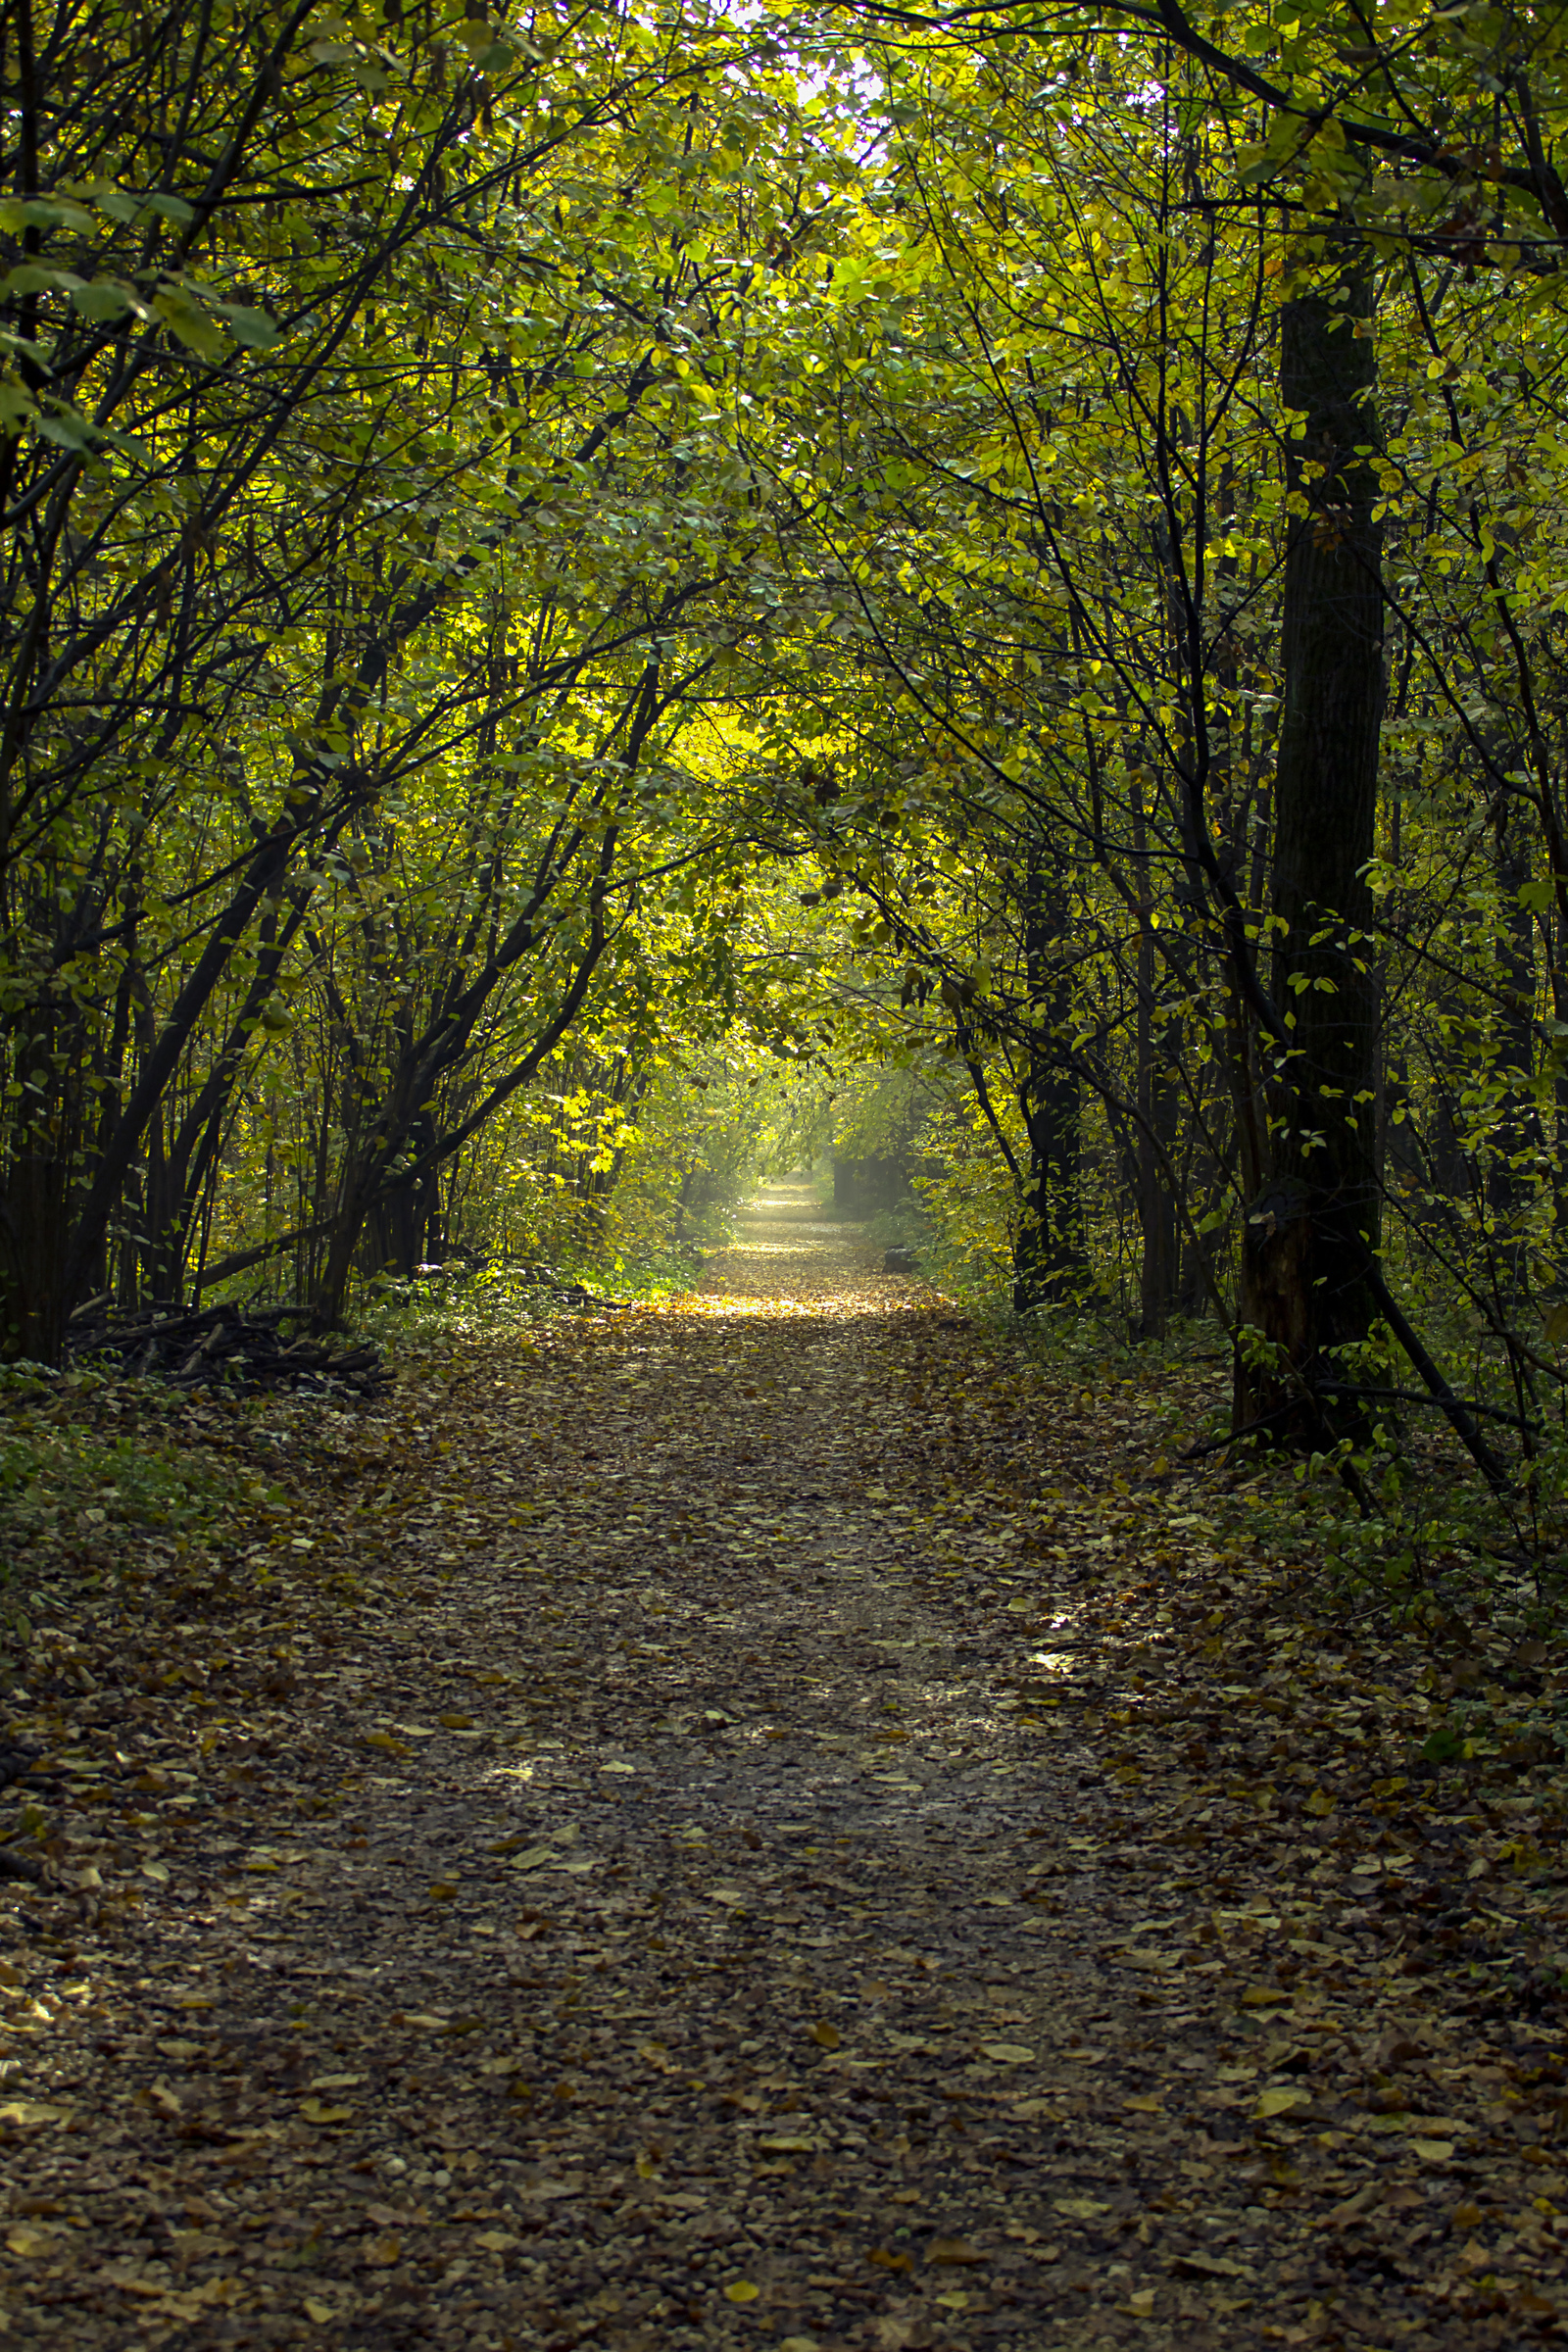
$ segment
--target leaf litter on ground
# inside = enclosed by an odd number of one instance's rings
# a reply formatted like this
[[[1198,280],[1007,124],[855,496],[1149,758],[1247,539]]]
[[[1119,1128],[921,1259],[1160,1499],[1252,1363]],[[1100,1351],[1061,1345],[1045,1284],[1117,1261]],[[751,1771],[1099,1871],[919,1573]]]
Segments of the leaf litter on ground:
[[[16,2340],[66,2345],[662,2346],[1514,2345],[1562,2332],[1568,2187],[1563,2159],[1560,1673],[1513,1636],[1347,1626],[1256,1490],[1171,1466],[1169,1377],[1073,1386],[998,1346],[800,1196],[764,1200],[697,1296],[429,1349],[377,1400],[163,1403],[128,1382],[30,1398],[103,1446],[154,1422],[208,1514],[32,1517],[24,1653],[0,1736],[8,1843],[42,1874],[0,1884],[6,2297]],[[1492,1737],[1451,1734],[1454,1693],[1481,1691]],[[1195,1429],[1213,1399],[1195,1373],[1181,1401]]]

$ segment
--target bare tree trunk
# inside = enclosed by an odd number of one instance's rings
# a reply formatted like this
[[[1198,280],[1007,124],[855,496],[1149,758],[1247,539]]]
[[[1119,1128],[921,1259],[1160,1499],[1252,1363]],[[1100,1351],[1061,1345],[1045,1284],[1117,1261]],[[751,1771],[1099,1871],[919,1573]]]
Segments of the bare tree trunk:
[[[1379,1238],[1375,1113],[1377,1001],[1366,865],[1373,854],[1384,674],[1380,523],[1373,518],[1378,486],[1369,451],[1376,433],[1371,270],[1357,261],[1331,290],[1289,303],[1282,318],[1282,396],[1305,429],[1288,444],[1288,484],[1306,498],[1306,511],[1293,518],[1287,552],[1282,628],[1285,691],[1277,763],[1273,911],[1283,927],[1275,958],[1274,999],[1286,1020],[1289,1044],[1275,1052],[1272,1162],[1250,1208],[1243,1248],[1242,1319],[1273,1347],[1269,1357],[1239,1361],[1237,1426],[1271,1415],[1276,1429],[1322,1430],[1324,1417],[1313,1393],[1334,1370],[1333,1351],[1367,1335],[1375,1308],[1366,1266]]]
[[[1021,1314],[1046,1304],[1069,1303],[1081,1286],[1088,1264],[1081,1191],[1082,1112],[1079,1078],[1053,1039],[1071,1022],[1072,980],[1058,951],[1069,924],[1064,875],[1041,842],[1030,858],[1024,881],[1023,931],[1031,1019],[1030,1061],[1017,1094],[1031,1150],[1021,1223],[1014,1249],[1013,1309]]]

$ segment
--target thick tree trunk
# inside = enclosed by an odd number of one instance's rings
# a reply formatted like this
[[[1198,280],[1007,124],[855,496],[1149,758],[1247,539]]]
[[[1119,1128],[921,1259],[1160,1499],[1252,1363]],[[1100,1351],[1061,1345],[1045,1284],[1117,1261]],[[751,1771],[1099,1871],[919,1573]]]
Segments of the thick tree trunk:
[[[65,1277],[71,1229],[72,1161],[37,1152],[18,1155],[9,1172],[0,1221],[6,1323],[0,1338],[0,1355],[56,1365],[61,1362],[71,1300]]]
[[[1375,1308],[1365,1270],[1379,1238],[1375,1115],[1377,1004],[1366,863],[1372,858],[1384,676],[1380,525],[1373,517],[1378,485],[1368,451],[1376,436],[1371,274],[1354,264],[1333,290],[1290,303],[1282,318],[1282,394],[1305,429],[1288,445],[1288,483],[1306,500],[1289,526],[1283,615],[1284,704],[1276,770],[1274,912],[1280,924],[1273,992],[1290,1033],[1276,1072],[1272,1163],[1250,1209],[1243,1251],[1242,1319],[1268,1346],[1239,1355],[1236,1407],[1238,1427],[1269,1416],[1276,1431],[1323,1432],[1325,1414],[1314,1394],[1335,1373],[1334,1351],[1366,1336]]]

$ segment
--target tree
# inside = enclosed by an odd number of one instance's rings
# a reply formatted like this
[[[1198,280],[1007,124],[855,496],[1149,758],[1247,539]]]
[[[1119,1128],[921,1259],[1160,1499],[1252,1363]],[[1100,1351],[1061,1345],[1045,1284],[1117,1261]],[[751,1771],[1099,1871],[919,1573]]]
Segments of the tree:
[[[421,772],[446,774],[500,721],[504,762],[602,758],[631,790],[621,748],[539,744],[539,713],[569,713],[575,691],[674,673],[673,639],[744,641],[745,485],[706,437],[689,353],[724,339],[748,262],[707,257],[703,206],[734,216],[749,150],[787,124],[788,111],[724,79],[738,47],[722,18],[687,13],[659,27],[612,16],[542,37],[441,8],[406,20],[399,33],[318,39],[299,10],[279,24],[241,4],[205,17],[56,16],[36,56],[27,16],[16,19],[20,99],[10,129],[3,486],[12,577],[1,655],[0,867],[11,944],[4,1002],[8,1101],[0,1263],[12,1350],[57,1357],[71,1307],[120,1260],[120,1282],[174,1288],[257,1030],[283,1030],[315,903],[344,876]],[[528,910],[503,858],[499,933],[473,937],[464,981],[447,985],[435,1038],[415,1039],[337,1205],[322,1311],[334,1312],[356,1235],[496,983],[531,943],[565,871],[547,856]],[[599,777],[561,818],[569,853],[610,877],[616,800]],[[470,654],[498,617],[508,691]],[[112,101],[78,133],[74,93],[87,77]]]

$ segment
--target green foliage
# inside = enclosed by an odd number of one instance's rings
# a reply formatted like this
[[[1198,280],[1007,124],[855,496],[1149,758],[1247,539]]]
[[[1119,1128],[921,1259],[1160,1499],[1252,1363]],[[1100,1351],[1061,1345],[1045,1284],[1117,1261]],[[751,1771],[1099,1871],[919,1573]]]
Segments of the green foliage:
[[[190,1544],[238,1544],[285,1505],[285,1498],[267,1477],[238,1459],[223,1459],[180,1430],[184,1398],[134,1397],[134,1427],[116,1435],[115,1393],[92,1372],[50,1381],[27,1369],[8,1368],[0,1376],[0,1631],[24,1639],[36,1591],[64,1575],[74,1585],[112,1583],[146,1540],[182,1549]]]
[[[1552,1441],[1564,1369],[1568,654],[1560,595],[1564,204],[1540,167],[1568,116],[1560,27],[1527,10],[1382,18],[1353,42],[1334,10],[1279,22],[1243,3],[1158,38],[1067,16],[1020,40],[967,15],[924,29],[790,10],[765,25],[698,1],[546,22],[437,7],[375,22],[223,6],[60,19],[26,98],[0,225],[0,1283],[11,1353],[56,1360],[81,1298],[272,1291],[338,1316],[357,1294],[417,1322],[419,1264],[541,1262],[618,1285],[703,1242],[760,1171],[897,1150],[941,1282],[1085,1362],[1129,1348],[1241,1348],[1241,1418],[1271,1405],[1360,1503],[1339,1548],[1352,1580],[1392,1562],[1407,1597],[1446,1545],[1386,1466],[1411,1457],[1409,1412],[1369,1448],[1365,1392],[1415,1386],[1490,1485],[1493,1531],[1548,1578],[1560,1544]],[[1302,904],[1291,842],[1336,839],[1338,755],[1302,771],[1300,580],[1353,529],[1380,577],[1384,677],[1372,856],[1329,905]],[[1283,327],[1312,317],[1322,368],[1354,362],[1365,446],[1310,441]],[[83,129],[71,94],[89,68],[104,101]]]

